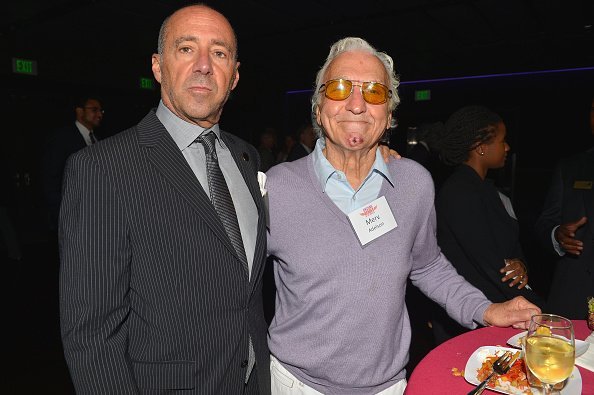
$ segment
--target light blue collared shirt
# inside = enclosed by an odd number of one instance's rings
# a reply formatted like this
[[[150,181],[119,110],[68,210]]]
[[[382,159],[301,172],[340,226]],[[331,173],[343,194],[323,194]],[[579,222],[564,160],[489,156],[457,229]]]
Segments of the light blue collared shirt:
[[[375,161],[370,171],[356,192],[349,183],[344,172],[334,168],[326,158],[322,151],[325,147],[325,143],[324,139],[318,139],[312,154],[314,171],[318,179],[322,190],[337,206],[343,213],[348,214],[364,206],[377,199],[384,179],[388,181],[393,188],[394,184],[386,164],[379,150],[376,151],[376,156]]]
[[[217,138],[215,145],[220,167],[228,186],[235,208],[248,263],[249,274],[251,275],[256,242],[258,217],[257,208],[253,198],[234,160],[230,151],[225,145],[221,138],[219,126],[217,123],[210,129],[216,134]],[[171,112],[161,101],[156,112],[157,117],[165,127],[182,153],[206,193],[210,197],[206,167],[206,155],[203,145],[195,141],[206,129],[183,120]]]

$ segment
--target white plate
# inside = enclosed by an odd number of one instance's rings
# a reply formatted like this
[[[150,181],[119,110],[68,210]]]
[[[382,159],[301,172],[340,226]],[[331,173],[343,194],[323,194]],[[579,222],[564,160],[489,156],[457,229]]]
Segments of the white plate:
[[[576,358],[582,355],[588,350],[590,343],[582,340],[575,339],[575,356]],[[519,339],[527,335],[527,331],[524,331],[513,336],[507,340],[507,344],[513,347],[522,349],[522,346]]]
[[[481,346],[470,356],[465,368],[464,377],[468,382],[474,385],[478,385],[480,382],[477,378],[477,371],[481,368],[482,364],[488,355],[500,355],[505,351],[512,351],[517,352],[517,349],[493,346]],[[581,375],[576,366],[560,394],[561,395],[580,395],[582,388],[582,380]],[[490,389],[501,393],[513,395],[522,395],[524,392],[517,390],[510,392],[503,388],[499,387],[492,388],[488,387]],[[542,393],[536,388],[531,388],[532,393],[535,395],[539,395]]]

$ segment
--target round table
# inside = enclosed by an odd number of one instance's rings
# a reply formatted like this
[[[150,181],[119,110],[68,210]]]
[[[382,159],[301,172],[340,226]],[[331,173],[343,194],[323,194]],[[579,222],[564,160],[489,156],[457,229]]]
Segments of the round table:
[[[466,394],[475,387],[464,379],[463,375],[466,364],[469,358],[476,349],[482,346],[497,346],[510,347],[506,343],[509,338],[521,332],[519,329],[490,327],[485,327],[462,334],[443,343],[432,350],[417,364],[410,377],[404,395],[422,395],[434,393],[447,394]],[[594,394],[594,372],[578,366],[582,379],[582,394]],[[584,340],[591,332],[588,328],[585,320],[573,320],[576,339]],[[462,376],[454,376],[451,371],[454,367],[461,371]],[[496,393],[486,389],[485,393]]]

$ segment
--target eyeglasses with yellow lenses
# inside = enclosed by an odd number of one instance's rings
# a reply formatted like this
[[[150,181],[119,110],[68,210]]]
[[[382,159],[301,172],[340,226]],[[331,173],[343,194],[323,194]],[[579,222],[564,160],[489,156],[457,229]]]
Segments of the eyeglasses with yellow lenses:
[[[333,79],[335,80],[330,80],[320,86],[319,91],[321,93],[323,92],[328,99],[339,101],[346,100],[352,93],[355,86],[361,87],[360,88],[363,98],[367,103],[376,105],[385,103],[388,99],[392,97],[392,91],[388,89],[388,87],[378,82],[372,82],[368,81],[364,82],[360,81],[353,81],[345,79]]]

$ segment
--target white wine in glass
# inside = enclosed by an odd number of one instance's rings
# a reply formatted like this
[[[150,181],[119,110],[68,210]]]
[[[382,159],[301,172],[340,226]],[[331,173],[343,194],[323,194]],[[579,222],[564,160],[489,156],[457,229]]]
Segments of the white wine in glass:
[[[570,320],[560,316],[549,314],[541,314],[532,316],[525,342],[526,363],[532,374],[542,382],[545,395],[552,394],[554,385],[567,379],[573,370],[575,362],[575,345],[573,325]]]

